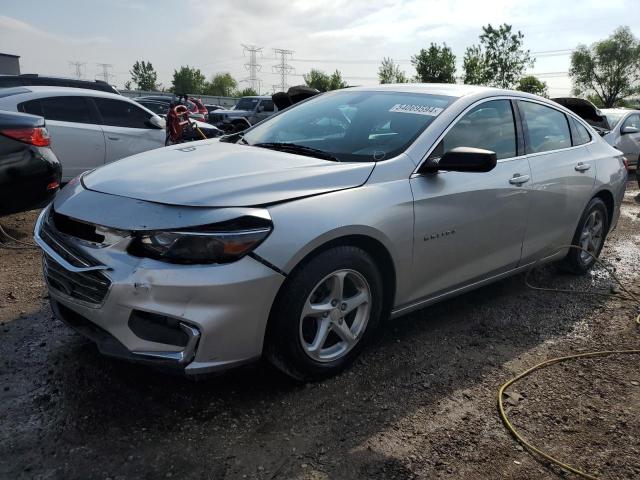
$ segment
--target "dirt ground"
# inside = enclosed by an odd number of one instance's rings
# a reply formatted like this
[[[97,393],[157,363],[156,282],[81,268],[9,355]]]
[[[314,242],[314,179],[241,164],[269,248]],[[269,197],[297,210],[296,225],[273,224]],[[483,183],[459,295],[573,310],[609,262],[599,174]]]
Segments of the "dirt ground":
[[[294,384],[265,364],[258,364],[197,382],[101,357],[93,346],[51,316],[40,274],[39,254],[31,250],[0,251],[0,478],[75,479],[238,479],[416,479],[537,479],[573,477],[525,452],[507,432],[497,415],[496,392],[501,384],[518,373],[548,358],[591,350],[640,348],[640,329],[632,323],[639,307],[618,298],[589,295],[567,295],[529,290],[519,275],[389,323],[351,369],[336,378],[309,385]],[[576,467],[606,479],[640,478],[640,355],[569,361],[537,372],[511,387],[508,408],[510,417],[526,438]],[[639,295],[640,230],[640,194],[630,181],[618,229],[610,235],[602,256]],[[540,285],[595,291],[610,291],[613,282],[599,269],[582,279],[560,273],[551,265],[533,273],[532,281]],[[0,219],[8,233],[27,239],[36,214],[30,213]]]

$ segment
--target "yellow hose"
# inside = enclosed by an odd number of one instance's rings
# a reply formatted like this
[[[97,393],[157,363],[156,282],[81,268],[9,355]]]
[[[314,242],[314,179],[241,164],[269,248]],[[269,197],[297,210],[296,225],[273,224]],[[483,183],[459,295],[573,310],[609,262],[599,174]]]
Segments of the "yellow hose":
[[[536,447],[521,436],[510,421],[505,411],[503,400],[504,393],[508,387],[523,378],[538,370],[554,364],[573,359],[601,357],[620,354],[640,354],[640,350],[610,350],[583,353],[555,358],[542,362],[530,368],[503,384],[498,391],[498,408],[501,419],[510,432],[522,446],[560,467],[568,471],[588,479],[597,480],[596,476],[584,472],[558,459]],[[594,294],[598,295],[613,296],[633,301],[640,306],[640,300],[630,291],[626,287],[615,274],[612,270],[608,269],[606,265],[592,254],[581,247],[573,245],[567,245],[558,248],[554,253],[567,248],[574,248],[587,252],[600,265],[608,272],[626,294],[626,296],[619,296],[615,294],[564,289],[556,289],[544,287],[538,287],[531,284],[528,279],[531,272],[540,261],[534,263],[525,276],[525,283],[529,288],[542,291],[550,291],[562,293]],[[640,313],[635,320],[636,324],[640,325]]]

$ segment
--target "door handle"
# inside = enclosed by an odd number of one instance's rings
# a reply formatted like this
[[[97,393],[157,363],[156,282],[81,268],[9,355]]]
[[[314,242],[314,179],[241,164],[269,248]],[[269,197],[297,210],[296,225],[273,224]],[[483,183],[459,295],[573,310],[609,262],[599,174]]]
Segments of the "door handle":
[[[510,180],[509,178],[509,183],[510,183],[514,185],[521,185],[529,181],[531,176],[527,175],[514,174],[514,175]]]
[[[591,166],[590,164],[586,164],[582,162],[580,162],[575,166],[575,170],[581,172],[583,172],[588,170],[592,167]]]
[[[108,136],[108,139],[113,140],[118,140],[121,138],[117,137]]]

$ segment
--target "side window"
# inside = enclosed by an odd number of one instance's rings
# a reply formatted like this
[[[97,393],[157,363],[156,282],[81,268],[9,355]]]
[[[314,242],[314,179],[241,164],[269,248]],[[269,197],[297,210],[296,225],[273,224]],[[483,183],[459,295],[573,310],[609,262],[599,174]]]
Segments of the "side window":
[[[528,134],[528,140],[527,149],[528,153],[536,153],[571,147],[571,139],[568,120],[564,113],[547,106],[531,102],[524,101],[520,101],[519,106],[525,121],[525,127]]]
[[[102,124],[113,126],[131,128],[150,128],[147,123],[151,116],[151,114],[129,102],[111,99],[95,97],[94,100],[102,117]]]
[[[30,100],[32,101],[23,102],[18,105],[18,111],[26,113],[41,116],[43,116],[43,114],[40,100]]]
[[[573,142],[574,146],[582,145],[591,142],[591,136],[586,128],[582,124],[572,117],[568,117],[570,118]]]
[[[633,114],[628,117],[625,121],[621,128],[628,127],[632,127],[640,129],[640,115],[636,114]]]
[[[40,99],[42,113],[38,113],[48,120],[53,120],[78,123],[92,123],[90,111],[86,101],[84,97],[72,96],[67,97],[53,97]]]
[[[272,100],[262,100],[261,103],[262,108],[263,106],[263,111],[266,112],[273,112],[274,110],[274,105]]]
[[[481,104],[475,107],[463,116],[443,138],[434,151],[431,156],[439,156],[456,147],[468,147],[479,148],[494,151],[499,159],[509,158],[516,156],[516,135],[513,111],[509,100],[493,100]]]

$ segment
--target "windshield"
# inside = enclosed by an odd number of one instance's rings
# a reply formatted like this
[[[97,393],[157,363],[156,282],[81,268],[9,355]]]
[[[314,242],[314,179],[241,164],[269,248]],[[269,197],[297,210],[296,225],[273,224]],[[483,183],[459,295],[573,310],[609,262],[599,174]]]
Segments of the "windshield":
[[[237,110],[255,110],[257,104],[259,100],[258,98],[241,98],[235,106],[234,109]]]
[[[340,91],[322,95],[300,104],[260,124],[245,134],[244,139],[248,144],[281,143],[300,145],[325,152],[342,161],[379,161],[393,157],[404,151],[427,126],[453,101],[453,97],[415,93],[385,92]]]
[[[624,117],[625,113],[621,113],[603,112],[604,113],[611,128],[613,129],[620,120]]]

